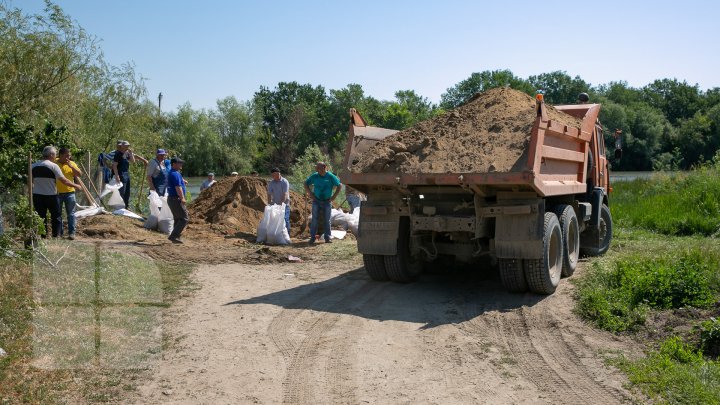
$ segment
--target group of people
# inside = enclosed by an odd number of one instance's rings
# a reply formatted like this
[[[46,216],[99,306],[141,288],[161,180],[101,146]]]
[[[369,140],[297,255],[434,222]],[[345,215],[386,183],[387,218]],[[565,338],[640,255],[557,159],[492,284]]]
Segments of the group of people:
[[[68,239],[75,239],[76,229],[76,220],[73,214],[76,206],[75,191],[83,187],[81,180],[82,171],[72,159],[70,150],[62,147],[59,151],[53,146],[46,146],[43,150],[41,160],[32,164],[33,190],[33,204],[36,211],[45,222],[49,211],[53,238],[63,236],[62,206],[66,207]],[[174,243],[183,243],[180,236],[190,220],[186,204],[186,180],[182,177],[183,160],[177,157],[169,159],[165,149],[157,149],[155,158],[148,160],[132,152],[129,141],[119,140],[115,152],[111,155],[112,161],[110,171],[105,180],[109,182],[110,175],[117,182],[121,182],[122,186],[119,190],[126,208],[129,207],[131,181],[129,172],[131,163],[139,161],[147,166],[146,177],[150,190],[156,192],[160,197],[167,195],[167,204],[173,216],[174,222],[173,230],[167,239]],[[306,194],[312,198],[312,219],[310,228],[311,236],[309,242],[312,246],[316,241],[315,236],[321,223],[323,227],[323,236],[326,243],[331,243],[330,222],[332,205],[342,188],[339,178],[328,170],[325,162],[317,162],[315,171],[303,183]],[[285,226],[290,234],[290,184],[282,175],[279,168],[271,168],[270,173],[272,178],[267,187],[267,194],[270,204],[285,204]],[[358,191],[347,188],[347,199],[352,210],[361,203]],[[216,182],[214,173],[209,173],[207,179],[201,184],[201,191],[213,186]]]
[[[323,238],[326,243],[332,243],[330,218],[333,203],[342,189],[342,185],[338,177],[327,170],[327,164],[323,162],[316,162],[316,171],[305,180],[303,185],[306,194],[312,198],[312,206],[309,244],[313,246],[316,242],[316,236],[321,223],[323,227]],[[285,224],[289,234],[290,232],[290,184],[281,174],[279,168],[271,168],[271,174],[272,180],[268,183],[267,190],[270,204],[285,205]],[[360,206],[361,196],[357,190],[346,187],[346,196],[352,212],[355,208]]]

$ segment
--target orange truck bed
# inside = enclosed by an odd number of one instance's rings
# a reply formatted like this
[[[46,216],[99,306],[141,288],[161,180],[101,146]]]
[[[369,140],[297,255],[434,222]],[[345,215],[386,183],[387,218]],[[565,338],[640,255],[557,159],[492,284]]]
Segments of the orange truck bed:
[[[472,190],[475,194],[482,195],[494,194],[499,191],[534,191],[541,197],[583,193],[587,190],[586,177],[590,144],[600,109],[600,104],[591,104],[554,106],[559,110],[583,120],[581,127],[573,127],[561,122],[548,119],[544,102],[539,100],[537,104],[537,117],[533,126],[528,149],[520,159],[526,159],[525,165],[517,165],[514,170],[506,172],[472,173],[465,172],[451,173],[429,173],[411,174],[396,172],[372,173],[356,173],[351,170],[353,160],[370,149],[373,145],[399,131],[369,126],[355,109],[350,110],[351,120],[348,140],[341,178],[342,182],[362,191],[374,186],[388,186],[402,188],[427,185],[442,186],[458,186]]]

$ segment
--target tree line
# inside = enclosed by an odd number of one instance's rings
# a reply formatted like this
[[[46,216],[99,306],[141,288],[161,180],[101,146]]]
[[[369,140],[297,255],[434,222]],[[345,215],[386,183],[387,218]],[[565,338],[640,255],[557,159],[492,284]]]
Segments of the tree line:
[[[592,102],[604,104],[600,116],[609,145],[613,145],[612,134],[616,128],[623,130],[624,158],[614,164],[614,170],[647,170],[686,169],[711,159],[720,148],[720,87],[706,90],[676,79],[659,79],[638,89],[621,80],[594,86],[577,76],[558,71],[521,78],[506,70],[484,71],[476,73],[448,88],[437,105],[413,90],[398,90],[392,100],[380,100],[366,93],[360,84],[350,84],[340,89],[327,89],[319,85],[283,81],[272,87],[261,86],[250,100],[242,101],[230,96],[218,100],[212,109],[196,109],[189,102],[168,113],[161,113],[148,96],[144,82],[131,63],[114,67],[104,60],[97,38],[83,29],[56,5],[47,0],[45,12],[29,16],[19,9],[0,2],[0,116],[0,188],[6,192],[24,184],[28,152],[38,156],[42,146],[49,143],[71,147],[75,153],[111,151],[117,139],[129,139],[137,153],[150,157],[155,148],[162,147],[186,160],[186,175],[225,174],[234,171],[246,174],[255,169],[264,174],[272,165],[290,173],[306,151],[320,152],[335,165],[340,163],[347,138],[350,108],[357,108],[371,125],[401,130],[462,105],[476,93],[500,86],[507,86],[533,95],[539,90],[544,92],[546,101],[552,104],[575,103],[580,92],[589,93]]]

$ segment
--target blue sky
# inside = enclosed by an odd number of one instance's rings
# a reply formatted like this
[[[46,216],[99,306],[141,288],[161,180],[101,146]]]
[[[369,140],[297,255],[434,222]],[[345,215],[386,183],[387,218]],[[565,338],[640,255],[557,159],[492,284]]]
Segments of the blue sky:
[[[158,92],[163,92],[163,110],[170,111],[186,101],[196,108],[214,108],[216,100],[230,95],[249,101],[260,86],[274,87],[280,81],[296,81],[336,89],[351,83],[361,84],[367,94],[380,99],[392,99],[396,90],[412,89],[436,103],[444,91],[474,72],[507,68],[520,77],[558,70],[579,76],[594,85],[622,80],[637,88],[659,78],[677,78],[707,89],[720,86],[720,1],[610,1],[592,2],[572,1],[420,1],[397,0],[348,2],[344,1],[116,0],[59,0],[55,1],[88,32],[98,37],[107,60],[115,65],[133,61],[138,72],[147,79],[148,96],[156,101]],[[42,0],[10,0],[12,5],[29,12],[41,11],[44,5]]]

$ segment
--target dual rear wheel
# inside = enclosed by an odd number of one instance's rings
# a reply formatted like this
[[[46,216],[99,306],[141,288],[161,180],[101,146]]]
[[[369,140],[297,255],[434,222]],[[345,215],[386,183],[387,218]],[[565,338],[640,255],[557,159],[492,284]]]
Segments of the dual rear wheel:
[[[529,290],[538,294],[552,294],[556,289],[561,278],[571,276],[576,268],[579,256],[579,224],[573,208],[568,205],[559,205],[555,211],[545,213],[543,227],[543,251],[542,258],[536,259],[499,259],[499,271],[502,284],[508,291],[519,293]]]

